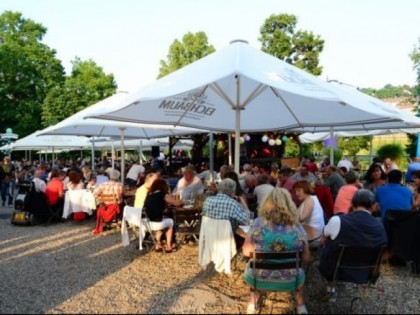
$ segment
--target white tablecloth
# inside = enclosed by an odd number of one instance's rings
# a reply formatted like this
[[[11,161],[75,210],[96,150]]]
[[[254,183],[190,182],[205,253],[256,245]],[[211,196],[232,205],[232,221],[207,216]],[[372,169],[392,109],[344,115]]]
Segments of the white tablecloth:
[[[95,198],[92,192],[88,190],[68,190],[65,195],[63,214],[63,219],[67,219],[71,213],[78,212],[85,212],[92,216],[92,210],[96,210],[96,203]]]

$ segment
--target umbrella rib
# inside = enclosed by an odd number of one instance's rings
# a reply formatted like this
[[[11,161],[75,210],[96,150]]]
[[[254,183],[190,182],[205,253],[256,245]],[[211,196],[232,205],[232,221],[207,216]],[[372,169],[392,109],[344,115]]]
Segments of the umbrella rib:
[[[210,86],[211,89],[223,99],[229,103],[229,105],[233,108],[235,108],[236,105],[234,103],[226,94],[220,86],[216,83],[212,83]]]
[[[272,87],[270,87],[270,88],[276,97],[277,97],[281,100],[288,110],[290,114],[294,117],[295,121],[297,122],[299,126],[302,126],[302,124],[297,117],[290,108],[286,101],[284,99],[277,90]]]

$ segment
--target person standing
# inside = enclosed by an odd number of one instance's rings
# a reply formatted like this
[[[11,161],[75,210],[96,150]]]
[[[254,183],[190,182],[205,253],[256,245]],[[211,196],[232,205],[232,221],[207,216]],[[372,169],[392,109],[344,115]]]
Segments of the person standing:
[[[15,177],[16,176],[15,169],[14,165],[10,162],[10,157],[6,155],[3,159],[3,162],[1,166],[3,172],[2,173],[3,177],[2,179],[1,190],[2,202],[2,206],[5,206],[6,202],[6,198],[7,196],[9,206],[13,206],[12,184],[13,185],[14,185]]]

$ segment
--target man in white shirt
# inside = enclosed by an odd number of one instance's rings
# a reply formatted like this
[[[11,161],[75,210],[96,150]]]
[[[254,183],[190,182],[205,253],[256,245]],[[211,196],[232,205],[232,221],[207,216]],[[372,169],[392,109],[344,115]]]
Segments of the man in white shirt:
[[[349,170],[352,169],[353,165],[351,161],[350,160],[349,161],[347,156],[344,156],[343,159],[338,162],[337,167],[338,168],[342,167],[346,167],[347,171],[351,171]]]
[[[43,171],[41,170],[36,170],[34,173],[34,177],[32,181],[34,182],[35,188],[36,191],[45,193],[46,187],[46,182],[40,178],[43,176]]]
[[[132,165],[129,170],[126,176],[125,183],[126,184],[132,187],[137,186],[140,176],[144,173],[145,169],[143,165],[142,166],[138,160],[137,162]]]
[[[268,193],[274,189],[274,186],[269,183],[269,178],[267,174],[259,174],[257,177],[257,183],[254,190],[254,195],[256,199],[257,204],[261,204],[262,201]]]

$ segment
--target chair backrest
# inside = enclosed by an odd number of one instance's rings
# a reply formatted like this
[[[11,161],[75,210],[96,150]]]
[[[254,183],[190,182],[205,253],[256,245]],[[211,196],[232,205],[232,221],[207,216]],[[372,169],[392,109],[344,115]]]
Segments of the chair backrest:
[[[142,242],[145,234],[143,228],[141,219],[142,215],[142,208],[138,208],[130,206],[125,206],[123,212],[121,228],[122,242],[123,246],[128,246],[129,244],[129,238],[127,226],[127,222],[131,227],[135,226],[139,228],[139,249],[142,250]]]
[[[202,215],[200,210],[196,210],[194,211],[174,211],[174,221],[176,233],[179,235],[199,235],[200,233]]]
[[[264,252],[254,251],[250,253],[250,258],[249,265],[253,270],[254,275],[257,269],[269,270],[286,269],[295,269],[297,270],[302,267],[302,250],[295,250],[297,251],[271,252]]]
[[[358,284],[374,284],[378,278],[380,273],[380,267],[383,253],[387,245],[371,248],[373,247],[358,247],[339,244],[335,252],[338,257],[334,272],[333,282],[350,282]]]
[[[388,248],[391,253],[402,259],[407,260],[420,259],[420,212],[393,210],[387,210],[385,220],[385,226],[388,238]]]
[[[110,204],[114,203],[118,203],[118,199],[116,195],[117,194],[105,194],[103,193],[98,196],[100,204],[101,203],[103,203],[107,205]]]

